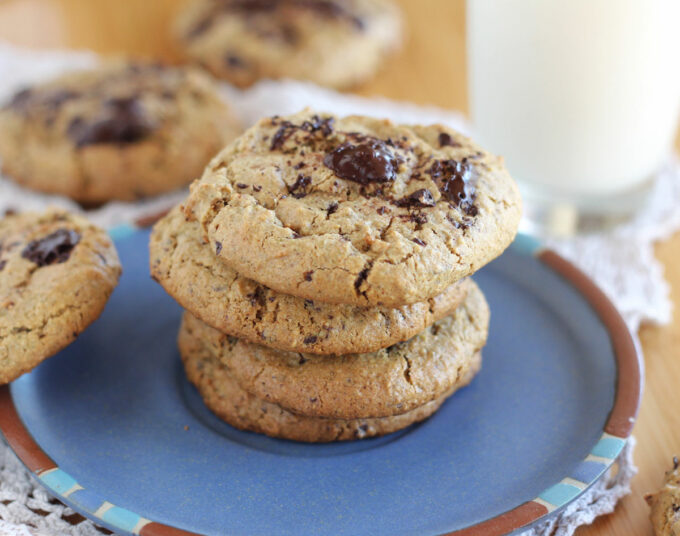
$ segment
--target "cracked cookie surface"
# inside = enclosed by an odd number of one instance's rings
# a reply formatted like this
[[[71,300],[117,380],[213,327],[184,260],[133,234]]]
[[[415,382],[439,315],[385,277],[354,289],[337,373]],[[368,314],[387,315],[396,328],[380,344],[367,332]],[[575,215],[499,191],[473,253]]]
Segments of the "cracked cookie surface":
[[[82,218],[60,211],[49,211],[43,214],[29,213],[7,216],[0,221],[0,383],[8,383],[71,343],[83,330],[99,316],[118,281],[121,269],[116,251],[108,235]]]
[[[400,45],[402,33],[400,14],[392,0],[195,0],[177,17],[176,32],[185,55],[219,76],[241,87],[249,85],[262,78],[292,78],[310,80],[323,85],[338,87],[351,86],[371,76],[380,66],[386,55]]]
[[[132,200],[154,195],[184,186],[200,175],[207,162],[227,143],[235,138],[241,129],[211,79],[196,70],[155,64],[122,62],[103,63],[94,69],[68,73],[48,82],[21,90],[0,109],[0,153],[3,171],[20,184],[41,191],[64,195],[86,204],[102,203],[113,199]]]
[[[388,434],[425,419],[437,410],[448,396],[469,383],[481,366],[481,355],[476,353],[466,374],[441,396],[405,413],[391,417],[356,419],[340,419],[309,417],[291,412],[275,404],[255,397],[240,387],[227,369],[204,341],[186,329],[181,329],[178,340],[183,362],[189,381],[196,386],[207,407],[219,417],[237,428],[265,434],[269,436],[307,442],[324,442],[360,439]]]
[[[466,279],[452,285],[441,294],[425,302],[404,306],[397,309],[326,304],[278,293],[237,273],[215,256],[213,248],[203,239],[198,222],[187,222],[180,206],[175,208],[155,225],[150,240],[150,268],[152,276],[186,309],[211,326],[223,332],[249,341],[282,350],[322,354],[338,354],[371,352],[408,339],[454,310],[464,300],[469,283]]]
[[[387,417],[405,413],[440,397],[465,376],[472,365],[474,357],[485,344],[488,332],[489,310],[481,291],[472,283],[465,300],[451,315],[439,321],[409,340],[373,353],[324,356],[310,354],[278,351],[225,335],[204,323],[189,313],[184,314],[182,329],[202,340],[219,359],[242,389],[259,399],[275,404],[290,412],[311,417],[346,419]]]
[[[279,292],[321,302],[394,307],[424,301],[443,292],[446,287],[471,274],[501,253],[515,237],[521,213],[519,191],[499,158],[485,152],[467,138],[443,126],[400,126],[387,121],[355,116],[339,119],[306,110],[293,116],[263,119],[221,152],[207,167],[201,179],[194,182],[184,210],[188,218],[197,220],[216,254],[234,270]]]

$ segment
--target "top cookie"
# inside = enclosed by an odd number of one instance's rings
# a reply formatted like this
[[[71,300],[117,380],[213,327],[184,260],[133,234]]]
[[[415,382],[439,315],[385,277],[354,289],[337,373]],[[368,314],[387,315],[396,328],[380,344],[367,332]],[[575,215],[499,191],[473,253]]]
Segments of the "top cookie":
[[[457,132],[442,126],[399,126],[387,121],[355,116],[339,119],[306,111],[287,118],[275,117],[262,120],[213,159],[201,179],[193,184],[185,209],[186,215],[200,222],[204,234],[223,261],[239,273],[282,293],[323,302],[395,307],[426,300],[442,292],[447,286],[469,275],[500,254],[511,243],[519,224],[521,205],[518,190],[499,158],[491,155]]]
[[[399,11],[390,0],[195,0],[178,18],[177,33],[188,56],[206,67],[216,75],[242,87],[249,85],[261,78],[292,78],[310,80],[320,84],[335,87],[347,87],[368,78],[377,70],[386,54],[398,46],[401,40],[401,23]]]
[[[221,98],[213,81],[206,75],[194,70],[144,63],[111,62],[90,70],[69,73],[47,83],[28,88],[16,94],[0,111],[0,154],[3,171],[19,183],[41,191],[65,195],[83,203],[95,204],[114,199],[131,200],[175,189],[198,177],[209,160],[241,131],[238,124]]]
[[[6,217],[0,221],[0,383],[10,382],[71,342],[92,322],[98,317],[117,283],[121,270],[117,254],[111,240],[105,232],[79,217],[60,211],[53,211],[43,214],[28,213]]]

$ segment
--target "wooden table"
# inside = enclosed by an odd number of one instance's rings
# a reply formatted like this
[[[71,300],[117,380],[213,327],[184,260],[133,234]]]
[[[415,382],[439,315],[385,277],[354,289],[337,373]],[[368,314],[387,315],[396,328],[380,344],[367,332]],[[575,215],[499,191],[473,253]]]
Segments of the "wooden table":
[[[182,0],[26,0],[0,0],[0,39],[32,47],[65,47],[88,48],[107,54],[129,53],[175,60],[176,50],[166,31],[172,16]],[[641,334],[646,366],[646,389],[635,433],[638,444],[634,455],[640,472],[634,480],[632,494],[623,500],[612,515],[601,517],[592,526],[579,529],[578,536],[652,535],[652,530],[647,518],[648,510],[642,496],[659,485],[664,471],[670,464],[672,456],[680,453],[680,386],[674,382],[680,381],[680,313],[668,327],[643,327]],[[363,95],[379,95],[466,111],[467,102],[465,65],[464,0],[401,0],[408,24],[408,44],[397,57],[387,63],[376,79],[356,90]],[[676,308],[680,303],[680,233],[657,246],[657,255],[664,265]]]

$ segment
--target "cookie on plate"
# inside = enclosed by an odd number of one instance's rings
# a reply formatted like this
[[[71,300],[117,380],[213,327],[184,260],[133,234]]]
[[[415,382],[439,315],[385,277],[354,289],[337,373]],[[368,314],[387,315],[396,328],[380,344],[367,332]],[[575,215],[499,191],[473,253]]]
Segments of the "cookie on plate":
[[[121,268],[115,248],[107,233],[83,219],[65,212],[54,210],[42,214],[30,213],[7,216],[0,221],[0,383],[9,383],[70,343],[100,315],[120,276]]]
[[[500,160],[450,128],[438,125],[424,127],[395,125],[389,121],[356,116],[339,119],[307,110],[292,116],[263,119],[221,152],[207,167],[201,179],[193,183],[184,213],[201,224],[203,234],[218,256],[234,270],[276,291],[321,302],[393,307],[424,301],[443,292],[451,284],[471,274],[501,253],[514,239],[522,211],[518,189]]]
[[[331,87],[348,87],[369,78],[380,66],[386,56],[400,44],[402,33],[400,13],[391,0],[194,0],[180,15],[177,22],[177,33],[182,47],[188,57],[204,66],[217,76],[241,87],[249,85],[262,78],[291,78],[307,80]]]
[[[673,468],[666,473],[663,488],[655,493],[647,495],[645,498],[651,509],[650,516],[656,536],[680,536],[680,463],[678,458],[673,458]]]
[[[145,63],[116,61],[88,70],[68,73],[46,83],[27,88],[18,93],[0,109],[0,157],[3,172],[18,183],[43,192],[64,195],[84,204],[99,204],[112,200],[132,200],[176,189],[198,177],[209,160],[239,133],[239,126],[210,77],[195,70]]]
[[[219,417],[237,428],[265,434],[269,436],[307,442],[324,442],[359,439],[388,434],[427,418],[439,408],[446,398],[456,390],[468,384],[481,366],[481,354],[475,354],[466,373],[444,394],[410,411],[393,416],[378,418],[348,419],[316,418],[293,413],[273,403],[257,398],[240,387],[228,370],[212,352],[213,348],[184,326],[180,331],[179,338],[182,358],[189,381],[196,386],[207,407]]]
[[[367,308],[348,305],[333,305],[316,302],[278,293],[240,275],[215,256],[213,248],[203,239],[198,222],[187,222],[179,205],[156,224],[150,238],[150,267],[152,275],[180,305],[216,329],[244,340],[282,350],[320,354],[339,354],[372,352],[410,338],[455,309],[465,297],[470,283],[466,280],[451,285],[441,294],[426,301],[393,309],[382,307]]]
[[[182,330],[201,340],[228,370],[231,376],[241,388],[258,399],[267,401],[295,414],[345,420],[365,418],[389,417],[406,413],[443,396],[464,377],[473,365],[475,356],[485,344],[488,331],[489,309],[481,292],[473,283],[464,302],[449,316],[437,322],[409,340],[372,353],[324,356],[293,352],[282,352],[227,336],[205,324],[189,313],[184,314]]]

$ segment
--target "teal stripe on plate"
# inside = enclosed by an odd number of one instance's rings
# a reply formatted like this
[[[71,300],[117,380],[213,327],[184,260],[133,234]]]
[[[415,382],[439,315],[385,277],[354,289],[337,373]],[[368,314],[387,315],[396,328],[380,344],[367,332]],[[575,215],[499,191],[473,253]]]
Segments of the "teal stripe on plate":
[[[603,437],[595,446],[591,452],[592,455],[609,459],[613,459],[617,457],[625,444],[625,440],[617,437],[609,436],[607,437]]]
[[[39,476],[39,479],[51,490],[58,494],[63,494],[70,490],[73,486],[77,484],[76,480],[68,474],[58,468],[47,472]]]
[[[133,234],[137,229],[133,226],[128,224],[122,224],[108,230],[109,234],[114,241],[123,239]]]
[[[533,256],[543,248],[541,243],[535,238],[527,234],[519,233],[515,238],[511,247],[517,252],[524,255]]]
[[[101,516],[102,520],[118,528],[128,532],[133,532],[133,530],[141,518],[140,516],[124,508],[113,506]]]
[[[561,482],[544,491],[539,497],[541,499],[557,507],[559,507],[573,500],[582,490],[575,486]]]

